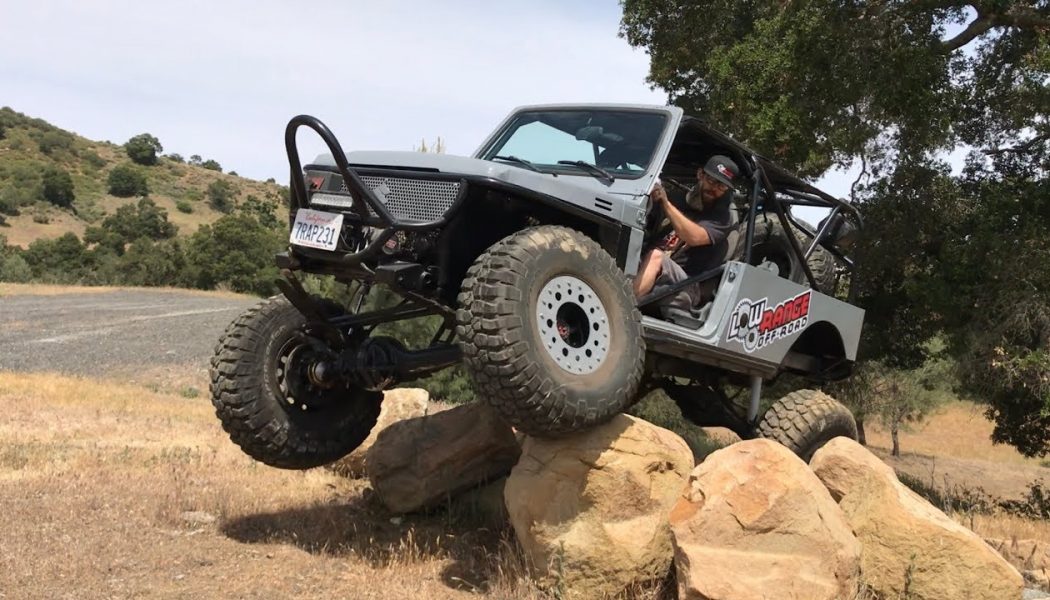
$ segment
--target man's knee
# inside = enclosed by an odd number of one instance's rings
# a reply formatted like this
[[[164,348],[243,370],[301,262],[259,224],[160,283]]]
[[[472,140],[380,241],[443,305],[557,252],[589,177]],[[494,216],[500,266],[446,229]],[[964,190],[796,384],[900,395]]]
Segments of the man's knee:
[[[655,265],[661,265],[664,257],[664,252],[658,248],[654,248],[646,255],[645,262],[646,266]]]

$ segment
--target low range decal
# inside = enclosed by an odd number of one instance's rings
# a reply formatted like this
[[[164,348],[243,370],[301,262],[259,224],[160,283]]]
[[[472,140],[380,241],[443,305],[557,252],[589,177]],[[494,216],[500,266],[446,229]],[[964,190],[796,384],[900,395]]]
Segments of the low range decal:
[[[769,303],[768,297],[755,301],[744,299],[739,302],[733,312],[728,330],[727,341],[739,341],[747,352],[753,352],[781,339],[797,333],[804,329],[808,323],[808,319],[811,291],[806,291],[771,308],[767,308]]]

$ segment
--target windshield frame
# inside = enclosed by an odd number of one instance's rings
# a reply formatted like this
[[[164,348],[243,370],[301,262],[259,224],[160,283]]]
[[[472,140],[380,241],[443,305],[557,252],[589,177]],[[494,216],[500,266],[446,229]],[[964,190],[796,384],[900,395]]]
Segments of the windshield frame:
[[[676,121],[672,112],[665,107],[622,105],[584,105],[533,106],[521,107],[510,114],[505,120],[485,141],[474,154],[475,158],[492,161],[496,155],[502,154],[502,149],[506,144],[516,124],[523,115],[530,113],[571,112],[638,113],[644,113],[659,117],[663,120],[662,129],[655,139],[648,163],[642,170],[628,173],[620,170],[605,169],[617,180],[638,180],[657,170],[662,159],[663,153],[660,148],[667,143],[668,130]],[[541,173],[595,178],[594,173],[580,167],[571,165],[552,165],[544,163],[533,163]]]

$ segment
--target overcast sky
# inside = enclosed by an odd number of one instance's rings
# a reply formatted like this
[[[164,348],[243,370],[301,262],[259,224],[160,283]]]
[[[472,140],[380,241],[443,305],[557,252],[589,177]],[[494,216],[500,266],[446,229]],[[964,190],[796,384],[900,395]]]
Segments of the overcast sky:
[[[282,137],[287,120],[300,112],[317,116],[335,132],[345,149],[407,150],[441,136],[449,154],[470,154],[494,126],[516,105],[547,102],[624,102],[666,104],[666,95],[645,83],[649,60],[646,52],[634,50],[618,34],[621,10],[617,0],[536,0],[526,3],[412,0],[380,2],[314,0],[308,3],[275,0],[167,1],[96,0],[27,2],[4,0],[0,28],[0,103],[92,139],[119,142],[146,131],[161,139],[165,152],[214,158],[226,169],[257,179],[288,180]],[[825,180],[829,191],[841,196],[849,192],[844,175]],[[320,145],[304,146],[303,156],[311,158]]]

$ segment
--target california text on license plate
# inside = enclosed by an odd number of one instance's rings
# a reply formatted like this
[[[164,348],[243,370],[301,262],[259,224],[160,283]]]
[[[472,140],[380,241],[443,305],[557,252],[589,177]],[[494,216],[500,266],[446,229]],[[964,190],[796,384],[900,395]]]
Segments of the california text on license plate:
[[[296,214],[295,220],[292,227],[289,240],[291,244],[332,251],[336,249],[342,227],[343,215],[307,209],[299,209]]]

